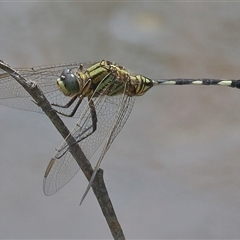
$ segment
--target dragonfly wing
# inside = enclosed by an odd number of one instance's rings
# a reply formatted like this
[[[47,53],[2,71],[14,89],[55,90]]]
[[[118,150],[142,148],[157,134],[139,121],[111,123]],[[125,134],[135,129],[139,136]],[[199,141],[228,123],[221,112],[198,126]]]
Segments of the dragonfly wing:
[[[25,79],[34,81],[43,92],[46,97],[51,104],[53,103],[61,105],[65,105],[69,100],[69,98],[65,96],[58,90],[56,82],[57,79],[61,74],[64,68],[69,68],[75,70],[79,68],[80,64],[83,64],[84,68],[85,69],[92,64],[89,63],[74,62],[70,63],[55,65],[44,66],[32,68],[18,68],[16,69]],[[33,102],[31,97],[23,87],[14,79],[7,73],[0,68],[0,105],[2,105],[19,109],[36,112],[43,113],[40,107],[39,107]],[[67,114],[71,112],[75,104],[70,108],[66,109],[58,108],[55,109]],[[81,108],[79,108],[74,117],[79,117],[81,113]]]
[[[52,158],[46,170],[44,177],[43,184],[43,188],[45,195],[49,196],[54,194],[71,180],[79,170],[80,168],[77,163],[73,158],[70,152],[68,151],[67,151],[62,158],[58,159],[56,158]]]
[[[97,128],[95,132],[88,136],[92,131],[92,119],[89,106],[85,104],[85,107],[77,123],[71,132],[71,137],[72,135],[77,143],[78,141],[81,148],[88,160],[89,160],[101,144],[106,137],[110,130],[112,129],[113,123],[115,119],[122,102],[122,95],[114,96],[110,97],[105,95],[102,95],[96,98],[91,98],[94,103],[97,119]],[[65,139],[63,142],[55,153],[51,161],[44,177],[44,193],[47,195],[51,195],[55,193],[59,190],[72,179],[79,169],[79,167],[74,158],[70,155],[69,150],[69,145]],[[85,136],[89,137],[85,138]]]
[[[97,163],[94,169],[94,171],[92,175],[88,185],[84,193],[80,202],[80,206],[83,201],[91,187],[93,181],[103,159],[107,151],[116,137],[123,127],[127,120],[130,114],[134,104],[135,98],[136,97],[130,97],[124,94],[123,93],[119,108],[112,123],[112,127],[111,127],[109,132],[108,133],[107,140],[104,146],[103,150]]]

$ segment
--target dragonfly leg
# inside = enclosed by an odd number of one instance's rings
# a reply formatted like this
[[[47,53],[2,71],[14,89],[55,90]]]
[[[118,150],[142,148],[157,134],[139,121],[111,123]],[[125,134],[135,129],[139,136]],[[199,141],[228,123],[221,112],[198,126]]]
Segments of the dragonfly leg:
[[[69,108],[77,98],[79,96],[77,93],[74,97],[73,96],[69,102],[68,101],[66,105],[62,105],[56,104],[54,103],[50,105],[55,106],[62,108]]]
[[[79,142],[93,134],[96,131],[97,127],[97,116],[93,100],[91,99],[89,99],[89,105],[92,122],[92,125],[91,125],[81,132],[81,136],[82,135],[88,131],[88,130],[92,128],[91,132],[87,133],[86,136],[80,137],[81,138],[77,139],[77,142]]]
[[[78,108],[82,101],[83,97],[80,97],[77,103],[74,108],[70,114],[66,114],[57,110],[55,110],[58,114],[68,117],[73,117],[75,114]],[[76,100],[77,96],[72,98],[70,102],[72,103],[69,105],[69,106]],[[51,105],[56,106],[58,105],[54,105],[53,104]],[[72,100],[74,98],[75,98],[73,101]],[[57,106],[60,107],[62,106]]]

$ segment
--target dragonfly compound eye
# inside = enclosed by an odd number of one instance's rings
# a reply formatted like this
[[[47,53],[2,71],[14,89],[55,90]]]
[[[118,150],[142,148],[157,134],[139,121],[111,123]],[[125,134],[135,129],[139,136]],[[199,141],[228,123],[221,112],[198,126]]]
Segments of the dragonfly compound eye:
[[[57,79],[57,83],[58,87],[63,93],[63,94],[67,96],[71,96],[79,92],[79,86],[76,75],[72,73],[70,69],[64,69],[62,73],[61,74],[60,78]]]

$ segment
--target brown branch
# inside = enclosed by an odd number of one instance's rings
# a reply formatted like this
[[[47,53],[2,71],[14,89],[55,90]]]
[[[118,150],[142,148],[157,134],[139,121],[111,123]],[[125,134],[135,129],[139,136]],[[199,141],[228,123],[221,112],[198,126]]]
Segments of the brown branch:
[[[12,76],[32,97],[38,106],[41,107],[44,112],[65,140],[67,138],[67,143],[73,142],[74,140],[69,131],[61,119],[54,110],[42,92],[38,87],[36,83],[30,80],[27,80],[24,78],[16,71],[7,64],[0,60],[0,68]],[[114,239],[125,239],[123,232],[119,223],[116,216],[113,206],[110,199],[103,179],[103,170],[99,169],[95,179],[92,185],[92,189],[102,210],[104,216],[106,220],[111,232]],[[77,162],[79,166],[88,180],[89,181],[91,177],[93,170],[91,165],[78,144],[69,144],[71,153],[73,157]]]

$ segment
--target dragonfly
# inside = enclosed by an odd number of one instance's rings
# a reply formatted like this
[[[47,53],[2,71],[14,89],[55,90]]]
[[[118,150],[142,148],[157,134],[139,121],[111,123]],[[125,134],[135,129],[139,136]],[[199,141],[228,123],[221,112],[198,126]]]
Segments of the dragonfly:
[[[207,78],[191,79],[162,79],[154,80],[139,74],[134,74],[121,65],[104,60],[98,62],[90,63],[76,62],[28,68],[15,68],[25,79],[35,81],[57,113],[66,117],[74,117],[79,118],[70,133],[75,139],[74,145],[78,143],[89,161],[99,147],[103,144],[102,151],[96,164],[91,178],[81,201],[82,202],[91,187],[92,183],[106,153],[114,140],[125,124],[132,110],[136,97],[144,95],[150,89],[155,86],[164,85],[207,85],[226,86],[240,89],[240,80],[226,79],[211,79]],[[56,150],[48,166],[44,175],[43,188],[45,195],[53,195],[69,182],[78,172],[80,167],[70,153],[70,147],[66,138]],[[30,95],[7,73],[0,69],[0,104],[19,109],[43,113],[41,109],[32,101]]]

